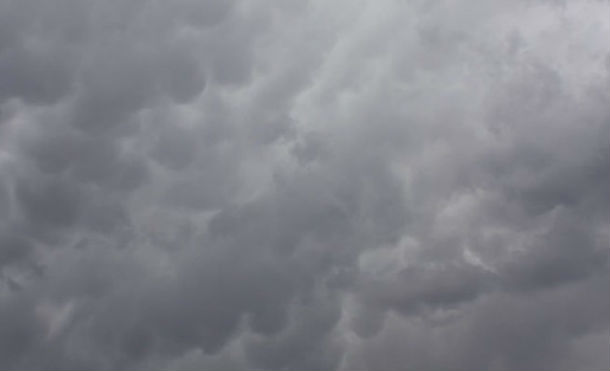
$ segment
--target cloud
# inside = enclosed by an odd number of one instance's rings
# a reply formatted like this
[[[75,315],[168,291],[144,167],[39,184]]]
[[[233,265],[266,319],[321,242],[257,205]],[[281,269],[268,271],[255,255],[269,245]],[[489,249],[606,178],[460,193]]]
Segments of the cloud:
[[[444,1],[196,1],[0,0],[0,369],[126,369],[407,370],[524,369],[559,370],[607,368],[610,307],[608,241],[610,237],[609,63],[607,4],[599,1],[478,1],[471,3]]]

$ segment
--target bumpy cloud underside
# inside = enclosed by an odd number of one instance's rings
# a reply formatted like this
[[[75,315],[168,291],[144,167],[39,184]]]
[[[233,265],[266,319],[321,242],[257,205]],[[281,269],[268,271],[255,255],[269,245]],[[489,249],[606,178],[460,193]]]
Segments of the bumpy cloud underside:
[[[249,0],[0,0],[0,370],[333,370],[350,371],[451,370],[602,370],[610,367],[610,142],[610,7],[608,1],[476,0],[333,0],[289,1]]]

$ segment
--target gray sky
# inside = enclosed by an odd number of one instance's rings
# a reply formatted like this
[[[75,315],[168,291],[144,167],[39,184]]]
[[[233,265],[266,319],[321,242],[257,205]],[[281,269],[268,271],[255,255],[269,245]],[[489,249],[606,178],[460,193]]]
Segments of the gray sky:
[[[0,0],[0,370],[308,370],[369,371],[438,370],[607,370],[610,366],[610,5],[609,1],[477,0],[289,0]]]

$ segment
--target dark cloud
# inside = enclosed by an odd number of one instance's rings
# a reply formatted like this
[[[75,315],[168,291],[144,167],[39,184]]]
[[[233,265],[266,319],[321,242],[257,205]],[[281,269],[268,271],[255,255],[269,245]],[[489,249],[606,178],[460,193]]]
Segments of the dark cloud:
[[[609,64],[607,3],[588,1],[477,1],[467,4],[447,1],[299,2],[193,0],[163,1],[0,0],[0,369],[49,370],[229,369],[260,370],[547,370],[608,369],[609,310],[610,154]]]

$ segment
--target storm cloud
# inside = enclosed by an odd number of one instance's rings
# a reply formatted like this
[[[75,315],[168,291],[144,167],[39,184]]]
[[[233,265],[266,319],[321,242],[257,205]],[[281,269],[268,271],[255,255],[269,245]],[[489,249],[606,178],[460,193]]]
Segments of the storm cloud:
[[[282,1],[260,0],[0,0],[0,370],[388,370],[602,370],[610,368],[610,7],[607,1],[480,0]]]

